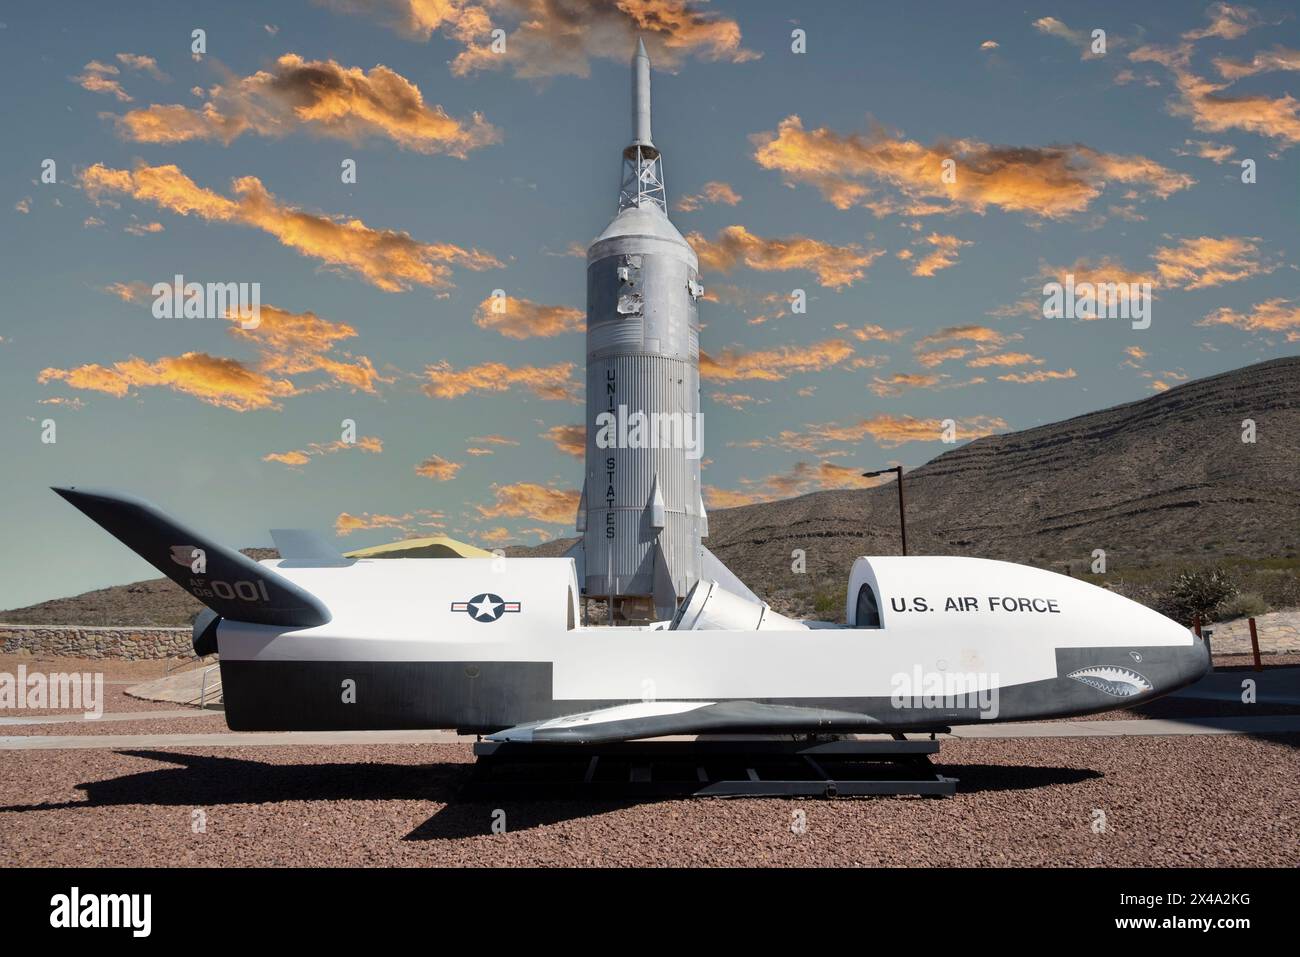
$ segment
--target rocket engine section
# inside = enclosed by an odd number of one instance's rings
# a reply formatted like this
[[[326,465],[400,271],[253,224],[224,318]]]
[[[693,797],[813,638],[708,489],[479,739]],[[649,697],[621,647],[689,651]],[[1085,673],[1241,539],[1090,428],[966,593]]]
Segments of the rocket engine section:
[[[585,480],[577,527],[583,534],[585,591],[589,598],[613,598],[614,608],[623,619],[671,618],[679,600],[700,580],[707,523],[700,490],[702,424],[700,416],[698,300],[702,294],[696,254],[668,218],[662,178],[662,158],[650,139],[649,60],[641,43],[633,62],[633,141],[625,150],[619,212],[587,252],[587,435]]]

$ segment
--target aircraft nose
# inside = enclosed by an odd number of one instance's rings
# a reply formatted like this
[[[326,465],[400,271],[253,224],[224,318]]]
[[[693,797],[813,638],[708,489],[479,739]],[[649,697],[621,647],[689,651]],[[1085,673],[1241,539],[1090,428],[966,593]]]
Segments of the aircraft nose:
[[[1200,680],[1210,669],[1212,665],[1210,650],[1206,640],[1187,629],[1183,632],[1190,635],[1192,644],[1183,646],[1176,657],[1177,686],[1182,687]]]

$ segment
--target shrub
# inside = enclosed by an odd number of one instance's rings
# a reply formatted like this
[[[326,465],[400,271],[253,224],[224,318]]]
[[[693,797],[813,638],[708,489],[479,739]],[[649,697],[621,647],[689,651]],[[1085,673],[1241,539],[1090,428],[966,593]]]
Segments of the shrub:
[[[1168,616],[1178,621],[1186,623],[1193,621],[1198,614],[1204,622],[1214,620],[1221,606],[1237,593],[1237,587],[1227,572],[1221,567],[1204,569],[1188,569],[1181,572],[1174,578],[1162,601],[1162,611]]]
[[[816,616],[822,620],[837,620],[843,615],[844,605],[844,592],[837,590],[823,590],[816,594],[813,601],[813,605]]]
[[[1258,617],[1271,610],[1266,602],[1258,593],[1242,591],[1227,599],[1219,606],[1217,619],[1221,621],[1238,618]]]

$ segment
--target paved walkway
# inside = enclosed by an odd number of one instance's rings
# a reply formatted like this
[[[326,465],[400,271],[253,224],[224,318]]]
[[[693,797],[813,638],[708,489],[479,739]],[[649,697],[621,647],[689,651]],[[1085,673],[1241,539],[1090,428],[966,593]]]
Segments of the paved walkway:
[[[1300,652],[1300,608],[1265,614],[1256,618],[1257,632],[1261,654],[1293,652]],[[1229,621],[1213,623],[1205,627],[1213,631],[1211,642],[1215,654],[1242,653],[1251,653],[1248,619],[1241,618]]]
[[[1062,722],[1033,722],[960,726],[946,737],[965,738],[1095,737],[1291,733],[1300,732],[1300,715],[1273,715],[1176,719],[1099,720]]]
[[[0,726],[98,722],[162,720],[203,717],[208,714],[218,714],[218,711],[189,708],[181,710],[163,710],[132,712],[105,712],[97,718],[89,717],[82,713],[47,715],[0,717]]]
[[[473,743],[475,736],[459,736],[453,731],[402,731],[276,732],[243,733],[233,732],[209,733],[113,735],[79,735],[0,736],[0,750],[123,749],[190,748],[269,746],[290,746]]]

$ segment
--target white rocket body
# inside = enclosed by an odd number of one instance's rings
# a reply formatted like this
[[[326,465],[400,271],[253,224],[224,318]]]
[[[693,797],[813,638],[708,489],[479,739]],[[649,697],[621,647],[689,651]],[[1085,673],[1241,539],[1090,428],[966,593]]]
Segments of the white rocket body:
[[[614,597],[617,610],[626,618],[671,617],[679,601],[700,578],[707,527],[700,486],[702,423],[699,414],[699,328],[697,304],[702,292],[695,253],[668,218],[661,157],[651,140],[648,55],[641,43],[633,59],[632,143],[625,149],[618,215],[592,243],[587,252],[587,435],[585,481],[577,523],[582,534],[583,589],[590,598]]]

